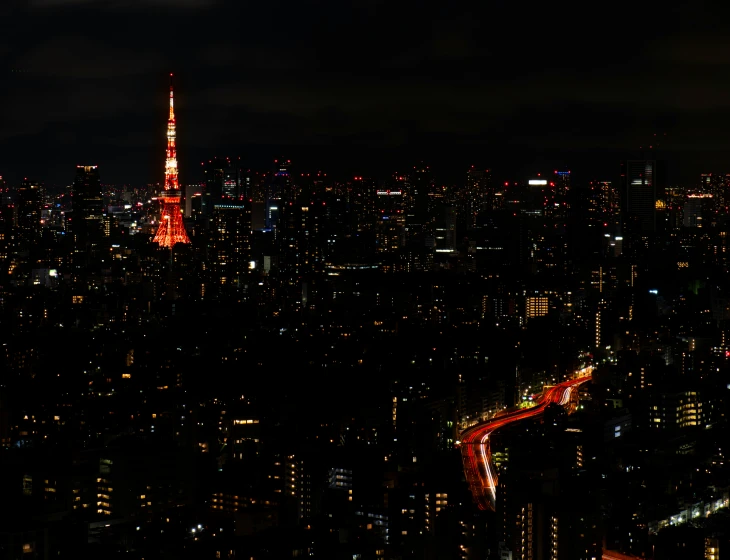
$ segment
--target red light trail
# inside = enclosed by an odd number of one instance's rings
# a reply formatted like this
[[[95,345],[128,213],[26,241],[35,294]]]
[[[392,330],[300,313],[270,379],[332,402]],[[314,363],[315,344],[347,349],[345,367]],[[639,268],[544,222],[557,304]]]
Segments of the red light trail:
[[[577,377],[545,389],[541,395],[536,398],[535,405],[529,408],[505,411],[491,419],[466,429],[461,433],[461,449],[466,479],[469,484],[474,500],[481,510],[495,510],[496,499],[497,475],[492,464],[490,436],[495,430],[518,421],[540,415],[550,403],[569,407],[569,413],[573,412],[575,405],[568,406],[575,402],[573,398],[577,386],[591,379],[592,367],[588,367],[579,371]]]
[[[183,221],[180,206],[181,197],[178,180],[178,168],[176,152],[176,122],[174,110],[173,88],[171,83],[169,98],[169,114],[167,132],[167,142],[164,193],[158,197],[162,204],[162,209],[159,227],[153,241],[163,247],[171,248],[177,243],[190,243]]]
[[[639,557],[627,555],[616,551],[604,550],[602,556],[602,560],[641,560]]]

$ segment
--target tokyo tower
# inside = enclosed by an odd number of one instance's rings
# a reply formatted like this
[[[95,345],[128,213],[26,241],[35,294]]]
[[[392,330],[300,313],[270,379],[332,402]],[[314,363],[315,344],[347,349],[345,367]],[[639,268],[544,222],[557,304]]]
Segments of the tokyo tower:
[[[153,241],[164,247],[172,248],[176,243],[191,243],[185,230],[180,205],[181,195],[178,180],[178,169],[176,153],[176,122],[174,113],[173,90],[171,83],[169,101],[169,115],[167,131],[167,144],[165,170],[165,179],[164,190],[158,198],[162,203],[162,209],[159,227]]]

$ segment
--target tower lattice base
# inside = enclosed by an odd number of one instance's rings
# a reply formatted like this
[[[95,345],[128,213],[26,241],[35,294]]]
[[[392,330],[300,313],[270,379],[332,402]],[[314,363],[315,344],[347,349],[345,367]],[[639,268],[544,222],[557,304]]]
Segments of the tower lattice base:
[[[183,221],[183,217],[180,210],[180,196],[172,193],[166,193],[158,198],[162,203],[162,210],[159,228],[153,240],[161,246],[171,248],[177,243],[182,243],[189,244],[190,240],[185,229]]]

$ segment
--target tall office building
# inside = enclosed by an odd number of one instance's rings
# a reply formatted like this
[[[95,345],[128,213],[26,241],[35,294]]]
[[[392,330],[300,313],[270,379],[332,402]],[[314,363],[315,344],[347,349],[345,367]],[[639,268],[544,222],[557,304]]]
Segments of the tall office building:
[[[407,214],[405,222],[406,242],[405,269],[409,271],[420,271],[429,269],[433,266],[434,244],[434,209],[431,201],[434,190],[434,181],[430,168],[422,163],[413,168],[412,173],[406,178]]]
[[[251,256],[251,211],[249,202],[238,204],[219,204],[215,205],[212,216],[212,225],[208,242],[208,258],[213,284],[225,289],[230,286],[236,289],[240,289],[247,273]]]
[[[495,198],[495,191],[490,170],[478,169],[473,166],[467,171],[467,183],[465,191],[461,201],[461,212],[466,214],[465,224],[470,229],[476,226],[479,221],[479,216],[486,212],[496,209],[497,205]]]
[[[185,209],[184,214],[187,219],[193,216],[193,199],[196,197],[201,200],[197,201],[201,203],[205,185],[203,184],[189,184],[185,186],[185,202],[184,207]]]
[[[708,173],[700,175],[700,194],[707,195],[711,195],[713,199],[713,210],[717,213],[725,213],[730,203],[730,175],[724,174],[717,174]]]
[[[552,215],[559,220],[565,220],[568,216],[570,212],[572,199],[571,192],[571,173],[569,170],[565,171],[559,171],[555,170],[554,177],[553,210]]]
[[[610,181],[598,181],[597,184],[600,191],[600,203],[601,213],[603,217],[611,221],[620,215],[620,196],[616,189]]]
[[[79,253],[96,251],[96,247],[103,235],[103,201],[98,166],[88,166],[81,165],[77,166],[73,189],[72,216],[70,222],[70,228],[74,242],[75,252]]]
[[[240,157],[234,160],[228,160],[229,164],[227,168],[224,169],[222,186],[223,196],[229,199],[241,199],[244,195],[243,189],[244,187],[244,183],[242,170],[240,166]]]
[[[291,160],[281,158],[274,161],[274,169],[265,186],[265,226],[268,228],[276,228],[283,205],[296,200],[291,174]]]
[[[279,244],[280,270],[291,278],[300,278],[314,271],[320,271],[323,266],[323,246],[322,238],[324,231],[324,225],[327,217],[325,201],[318,197],[311,197],[307,199],[303,198],[297,203],[284,206],[283,211],[279,219],[277,238]]]
[[[367,231],[372,229],[377,218],[375,206],[376,206],[377,189],[375,181],[372,178],[360,176],[355,176],[351,185],[351,192],[350,196],[354,203],[353,208],[357,208],[356,216],[358,232]]]
[[[43,197],[42,188],[40,183],[24,179],[17,191],[16,201],[17,221],[17,252],[29,252],[41,236]]]
[[[656,169],[656,160],[628,160],[622,167],[621,176],[626,213],[629,219],[634,221],[640,232],[649,233],[656,231],[656,202],[657,198]]]
[[[408,182],[406,186],[406,191],[409,201],[409,207],[407,221],[407,225],[410,234],[415,235],[425,232],[430,221],[429,208],[430,195],[434,189],[434,180],[429,167],[422,163],[415,167],[412,173],[408,178]]]
[[[77,169],[72,191],[72,211],[66,214],[67,218],[67,229],[70,236],[71,262],[74,273],[74,281],[80,281],[90,273],[97,271],[98,267],[93,266],[101,256],[101,247],[105,234],[103,200],[98,167],[79,165]]]
[[[711,421],[710,408],[699,392],[691,390],[674,392],[651,393],[647,405],[648,427],[655,429],[675,430],[705,425]]]
[[[702,228],[704,223],[706,228],[711,220],[715,201],[712,194],[698,193],[687,194],[684,204],[683,213],[683,227]]]
[[[204,193],[203,198],[204,206],[206,213],[212,213],[215,205],[223,203],[230,204],[244,196],[244,184],[242,171],[240,167],[240,158],[216,158],[203,163],[204,178]]]
[[[392,252],[403,248],[405,241],[405,222],[404,193],[397,183],[391,188],[382,187],[376,190],[373,199],[375,222],[374,226],[376,247],[376,252]]]
[[[549,301],[548,297],[536,295],[537,296],[532,296],[526,297],[525,308],[525,316],[527,320],[539,317],[543,317],[547,315],[549,311]]]
[[[5,265],[9,264],[10,258],[15,251],[16,233],[17,233],[16,224],[16,210],[15,205],[4,200],[0,201],[0,264],[0,272],[5,270]]]
[[[715,186],[716,182],[716,177],[714,177],[712,173],[702,173],[700,179],[700,184],[703,192],[712,192]]]
[[[445,206],[440,214],[440,216],[436,221],[434,237],[436,253],[443,253],[451,255],[456,254],[456,233],[457,215],[456,208],[452,206]]]

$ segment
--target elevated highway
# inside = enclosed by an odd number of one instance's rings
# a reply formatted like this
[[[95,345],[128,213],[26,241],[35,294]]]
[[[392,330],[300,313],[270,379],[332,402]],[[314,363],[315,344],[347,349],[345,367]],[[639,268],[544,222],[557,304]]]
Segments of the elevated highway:
[[[556,404],[566,407],[568,413],[572,413],[577,405],[578,387],[592,378],[593,368],[589,366],[576,372],[573,378],[552,386],[545,387],[542,393],[533,398],[534,405],[529,408],[514,408],[505,410],[489,420],[473,425],[462,432],[460,438],[462,456],[466,478],[475,502],[481,510],[494,510],[496,502],[497,476],[492,463],[490,436],[498,429],[516,422],[541,415],[549,404]]]

